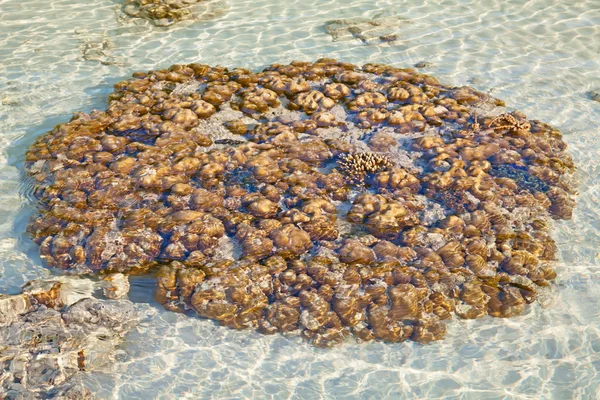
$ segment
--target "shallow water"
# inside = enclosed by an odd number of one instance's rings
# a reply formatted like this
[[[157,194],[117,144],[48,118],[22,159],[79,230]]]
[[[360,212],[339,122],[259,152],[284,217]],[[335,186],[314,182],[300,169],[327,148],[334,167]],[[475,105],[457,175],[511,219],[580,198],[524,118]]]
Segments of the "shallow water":
[[[370,343],[361,345],[350,343],[332,350],[317,350],[297,337],[265,336],[249,331],[232,331],[207,320],[166,312],[151,299],[152,279],[140,277],[133,280],[131,298],[145,318],[120,348],[120,362],[103,372],[88,375],[87,384],[102,398],[418,398],[547,398],[600,398],[600,210],[598,206],[600,165],[600,103],[592,101],[586,92],[600,89],[600,4],[598,0],[470,1],[411,1],[227,0],[211,2],[211,10],[223,15],[210,19],[160,29],[142,20],[122,19],[119,0],[77,2],[70,0],[0,0],[0,292],[15,292],[26,280],[49,275],[24,231],[33,207],[22,169],[23,152],[35,137],[70,118],[71,112],[103,107],[113,84],[136,71],[192,62],[259,69],[271,63],[328,56],[359,64],[374,62],[407,67],[424,60],[434,64],[425,70],[447,84],[471,86],[505,100],[506,104],[561,129],[578,166],[579,196],[573,220],[556,224],[555,236],[561,255],[559,274],[552,295],[515,319],[452,320],[446,340],[431,345]],[[398,18],[388,29],[399,37],[395,42],[367,44],[346,34],[335,42],[322,26],[330,20],[360,17],[371,18],[383,15]]]

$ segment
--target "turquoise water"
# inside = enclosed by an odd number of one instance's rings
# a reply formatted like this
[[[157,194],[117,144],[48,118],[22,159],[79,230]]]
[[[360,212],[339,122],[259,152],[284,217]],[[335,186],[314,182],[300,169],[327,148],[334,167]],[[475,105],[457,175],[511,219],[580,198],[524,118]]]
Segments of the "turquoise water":
[[[317,350],[296,337],[266,336],[247,331],[230,331],[208,321],[166,312],[151,300],[151,279],[135,279],[130,297],[144,317],[141,323],[120,348],[118,363],[87,377],[87,385],[103,399],[166,398],[387,398],[536,399],[600,398],[600,216],[598,202],[600,166],[600,103],[591,100],[588,91],[600,91],[600,4],[598,0],[582,1],[327,1],[223,0],[206,2],[201,19],[163,29],[122,15],[119,1],[0,0],[0,291],[16,292],[25,281],[50,274],[41,265],[36,249],[23,232],[33,208],[28,187],[23,182],[22,162],[25,150],[34,138],[61,122],[67,121],[74,111],[103,108],[113,84],[138,71],[192,62],[259,69],[271,63],[328,56],[359,64],[374,62],[408,67],[423,60],[432,63],[425,71],[452,85],[469,85],[505,100],[507,105],[562,129],[578,167],[579,197],[573,220],[556,224],[555,236],[561,255],[558,278],[552,294],[521,316],[510,320],[487,318],[475,321],[452,320],[445,341],[425,346],[414,343],[346,345],[332,350]],[[323,27],[330,20],[360,18],[385,20],[384,33],[397,34],[396,42],[363,41],[346,34],[334,40]]]

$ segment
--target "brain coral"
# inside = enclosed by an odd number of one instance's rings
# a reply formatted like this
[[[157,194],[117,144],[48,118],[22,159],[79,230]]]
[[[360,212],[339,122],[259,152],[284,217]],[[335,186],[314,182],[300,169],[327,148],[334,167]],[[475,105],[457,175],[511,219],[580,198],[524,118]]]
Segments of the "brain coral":
[[[568,178],[574,167],[559,132],[543,122],[528,119],[520,112],[507,113],[501,101],[467,87],[448,87],[414,70],[373,64],[358,66],[329,59],[271,65],[260,73],[198,64],[175,65],[166,70],[135,73],[131,79],[116,84],[105,111],[75,114],[72,120],[39,137],[26,154],[26,168],[36,186],[38,209],[28,228],[48,266],[80,272],[122,272],[157,271],[156,299],[171,311],[191,310],[233,328],[258,328],[262,333],[297,332],[317,346],[331,346],[352,335],[361,340],[429,342],[443,337],[446,330],[443,320],[486,316],[507,317],[518,315],[556,275],[552,265],[558,251],[549,233],[550,219],[570,219],[576,194]]]

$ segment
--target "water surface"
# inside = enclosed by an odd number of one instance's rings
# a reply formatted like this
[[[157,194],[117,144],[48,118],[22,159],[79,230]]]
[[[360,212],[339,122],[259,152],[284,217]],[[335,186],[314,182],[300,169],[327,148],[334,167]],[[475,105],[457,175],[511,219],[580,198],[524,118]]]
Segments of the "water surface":
[[[551,297],[532,307],[521,317],[504,320],[489,317],[474,321],[451,320],[446,340],[431,345],[374,343],[360,345],[352,343],[330,350],[317,350],[297,337],[265,336],[249,331],[232,331],[207,320],[165,312],[150,295],[153,282],[148,277],[134,280],[131,296],[144,319],[121,347],[118,363],[87,377],[87,384],[103,399],[189,398],[383,398],[538,399],[600,398],[600,195],[600,103],[592,101],[587,92],[600,89],[600,4],[597,0],[455,1],[235,0],[213,1],[219,17],[160,29],[142,20],[122,19],[119,0],[78,1],[66,0],[0,0],[0,292],[16,292],[25,281],[50,275],[42,266],[35,247],[24,234],[27,219],[33,210],[30,191],[23,183],[23,158],[25,149],[38,135],[67,120],[74,111],[103,108],[114,83],[137,71],[193,62],[259,69],[272,63],[327,56],[359,64],[377,62],[402,67],[425,61],[433,63],[425,70],[447,84],[472,86],[506,101],[507,105],[561,129],[579,168],[580,193],[573,220],[556,224],[555,236],[561,255],[558,278]],[[343,36],[336,41],[323,29],[327,21],[360,17],[375,18],[394,17],[398,23],[388,28],[398,36],[396,42],[367,44],[359,39]]]

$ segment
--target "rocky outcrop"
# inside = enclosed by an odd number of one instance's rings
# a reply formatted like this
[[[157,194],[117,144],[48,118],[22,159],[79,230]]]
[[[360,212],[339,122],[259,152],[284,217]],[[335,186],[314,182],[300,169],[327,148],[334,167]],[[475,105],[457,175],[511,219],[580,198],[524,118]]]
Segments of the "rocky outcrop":
[[[135,322],[136,314],[133,304],[127,301],[103,300],[91,296],[97,285],[90,280],[70,278],[60,280],[44,281],[33,281],[26,284],[19,295],[0,295],[0,399],[13,399],[54,398],[61,399],[85,399],[93,397],[89,390],[84,387],[81,379],[83,374],[103,367],[112,362],[116,347]]]

